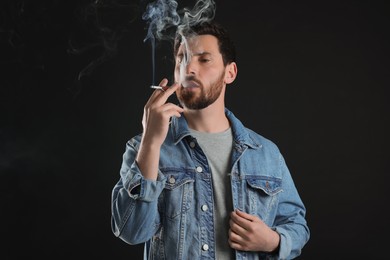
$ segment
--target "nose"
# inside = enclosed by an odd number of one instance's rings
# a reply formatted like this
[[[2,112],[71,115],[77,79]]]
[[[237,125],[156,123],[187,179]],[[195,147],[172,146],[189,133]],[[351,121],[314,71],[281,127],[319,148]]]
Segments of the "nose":
[[[186,63],[185,65],[184,63],[185,69],[185,71],[187,75],[195,75],[197,71],[197,67],[196,60],[191,57],[188,57],[188,59]]]

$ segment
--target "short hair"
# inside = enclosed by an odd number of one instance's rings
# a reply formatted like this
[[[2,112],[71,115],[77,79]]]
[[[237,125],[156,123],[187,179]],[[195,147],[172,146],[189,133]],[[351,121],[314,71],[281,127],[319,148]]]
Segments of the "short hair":
[[[236,52],[235,47],[233,43],[227,30],[219,24],[215,22],[203,22],[190,27],[188,29],[180,31],[181,32],[177,31],[174,42],[174,57],[176,57],[179,48],[182,40],[182,36],[189,37],[199,35],[212,35],[216,37],[218,41],[219,49],[223,59],[224,66],[231,63],[236,61]]]

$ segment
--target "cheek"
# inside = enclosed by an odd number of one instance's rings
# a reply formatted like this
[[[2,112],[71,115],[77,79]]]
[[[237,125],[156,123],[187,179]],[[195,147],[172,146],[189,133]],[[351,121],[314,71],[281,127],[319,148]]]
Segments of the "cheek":
[[[205,73],[204,76],[209,79],[209,83],[212,84],[217,82],[220,81],[222,76],[220,71],[214,70],[216,71],[211,71],[207,72],[207,76]]]

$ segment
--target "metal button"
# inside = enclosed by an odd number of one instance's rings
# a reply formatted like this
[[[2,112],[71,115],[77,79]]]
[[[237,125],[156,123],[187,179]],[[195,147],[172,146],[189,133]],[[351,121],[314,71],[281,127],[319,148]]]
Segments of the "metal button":
[[[207,211],[208,210],[208,206],[206,205],[202,205],[201,207],[202,211]]]
[[[207,251],[209,248],[208,244],[204,244],[202,247],[202,249],[203,251]]]
[[[193,148],[195,147],[195,142],[191,141],[190,143],[190,147]]]
[[[197,168],[196,166],[196,171],[200,173],[203,171],[202,167],[198,166]]]
[[[169,182],[170,184],[174,184],[176,181],[174,177],[170,177]]]

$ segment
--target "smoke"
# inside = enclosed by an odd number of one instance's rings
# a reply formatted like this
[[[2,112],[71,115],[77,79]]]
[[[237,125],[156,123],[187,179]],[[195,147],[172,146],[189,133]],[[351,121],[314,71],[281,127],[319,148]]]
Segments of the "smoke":
[[[76,21],[70,36],[68,52],[73,55],[88,54],[94,57],[84,66],[78,74],[76,84],[73,90],[76,94],[80,91],[79,86],[82,78],[89,75],[95,68],[114,56],[117,51],[117,46],[121,38],[131,30],[130,25],[140,16],[142,6],[145,6],[144,0],[138,0],[139,2],[132,0],[89,0],[86,4],[82,4],[75,12],[75,17],[80,20]],[[142,19],[147,22],[148,27],[144,42],[149,41],[151,45],[152,69],[152,84],[155,85],[155,59],[156,45],[157,41],[166,40],[173,40],[176,33],[188,35],[190,26],[213,20],[215,15],[215,2],[212,0],[197,0],[192,8],[185,7],[179,10],[179,4],[174,0],[157,0],[146,4],[145,11],[142,15]],[[189,60],[190,54],[186,52],[184,61]],[[182,40],[186,45],[186,39],[182,36]]]
[[[193,9],[191,10],[187,8],[184,9],[184,14],[182,19],[182,23],[180,24],[178,29],[180,34],[182,32],[189,29],[192,26],[206,22],[208,22],[214,19],[216,6],[214,1],[210,0],[209,1],[205,0],[200,0],[198,1],[197,1]]]
[[[89,2],[79,5],[74,14],[76,20],[72,29],[68,44],[68,53],[75,55],[91,56],[87,64],[78,72],[76,85],[72,91],[77,93],[81,90],[79,84],[82,78],[91,74],[94,69],[116,55],[118,44],[123,36],[131,30],[130,26],[135,20],[139,14],[140,6],[133,0],[89,0]]]
[[[152,84],[155,85],[155,58],[156,40],[173,40],[176,35],[176,33],[182,36],[182,43],[187,46],[187,39],[183,36],[191,34],[190,29],[192,26],[213,20],[215,16],[216,3],[212,0],[198,0],[192,9],[185,7],[178,11],[178,3],[173,0],[157,0],[148,4],[142,17],[149,25],[144,41],[150,40],[152,49],[152,73],[153,75]],[[186,64],[189,60],[191,56],[189,52],[187,47],[183,64]]]

